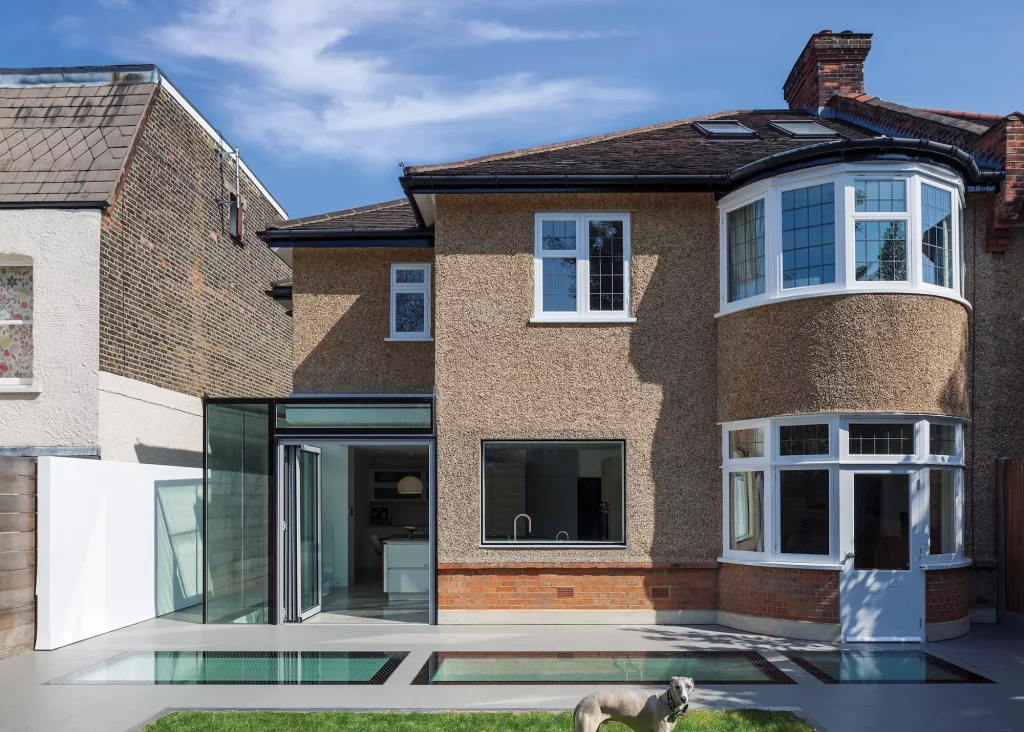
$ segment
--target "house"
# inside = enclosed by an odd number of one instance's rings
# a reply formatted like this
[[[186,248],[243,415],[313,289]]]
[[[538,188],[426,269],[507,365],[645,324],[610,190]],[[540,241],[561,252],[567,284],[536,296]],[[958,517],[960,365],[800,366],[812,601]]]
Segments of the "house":
[[[1024,271],[1024,118],[907,107],[868,95],[863,81],[871,34],[823,31],[811,37],[782,87],[786,108],[726,112],[453,163],[405,167],[400,200],[274,224],[260,235],[292,265],[293,280],[273,292],[293,309],[294,394],[286,399],[207,400],[209,438],[207,506],[220,506],[247,475],[255,487],[245,497],[269,541],[248,554],[251,591],[237,591],[241,571],[210,554],[206,572],[229,578],[205,589],[208,622],[667,623],[711,623],[787,637],[835,641],[913,641],[952,638],[997,617],[997,459],[1021,449],[1020,273]],[[263,451],[247,469],[216,457],[246,445]]]
[[[290,276],[289,269],[255,235],[287,215],[231,146],[154,65],[0,70],[0,404],[0,658],[32,647],[36,611],[36,461],[54,455],[191,471],[198,479],[203,458],[202,396],[286,394],[291,392],[291,320],[263,294],[270,282]],[[82,605],[68,610],[82,619],[90,610]],[[76,460],[83,486],[88,465]],[[40,535],[59,528],[40,525]],[[100,533],[119,534],[114,525]]]

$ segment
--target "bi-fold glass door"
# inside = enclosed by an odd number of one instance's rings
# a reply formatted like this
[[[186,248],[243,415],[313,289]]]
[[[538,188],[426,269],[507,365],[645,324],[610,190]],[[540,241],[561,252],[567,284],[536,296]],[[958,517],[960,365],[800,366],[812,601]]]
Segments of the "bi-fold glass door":
[[[286,460],[285,471],[286,488],[285,497],[284,552],[285,606],[287,622],[298,622],[319,613],[322,607],[322,593],[321,518],[322,506],[321,483],[321,448],[304,445],[292,445],[285,448]]]

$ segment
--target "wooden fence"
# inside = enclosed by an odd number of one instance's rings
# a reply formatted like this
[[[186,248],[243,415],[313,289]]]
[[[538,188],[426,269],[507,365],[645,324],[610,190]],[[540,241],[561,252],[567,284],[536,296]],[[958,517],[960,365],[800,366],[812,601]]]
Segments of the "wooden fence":
[[[1004,565],[1005,611],[1024,615],[1024,459],[1006,459],[1004,463],[1003,490],[1004,496],[1003,514],[1004,520]]]

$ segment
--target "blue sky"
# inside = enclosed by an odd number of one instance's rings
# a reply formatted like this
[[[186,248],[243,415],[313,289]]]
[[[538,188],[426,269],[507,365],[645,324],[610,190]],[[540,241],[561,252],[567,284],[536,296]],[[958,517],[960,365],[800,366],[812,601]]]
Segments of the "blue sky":
[[[0,0],[0,67],[155,62],[233,144],[293,217],[397,198],[399,165],[459,159],[729,109],[782,107],[781,84],[810,34],[824,28],[875,33],[866,71],[867,93],[908,105],[1001,113],[1024,109],[1024,44],[1020,44],[1024,2],[987,2],[979,13],[966,3],[935,0],[926,4],[868,0],[853,3],[795,2],[699,2],[659,0],[129,0]]]

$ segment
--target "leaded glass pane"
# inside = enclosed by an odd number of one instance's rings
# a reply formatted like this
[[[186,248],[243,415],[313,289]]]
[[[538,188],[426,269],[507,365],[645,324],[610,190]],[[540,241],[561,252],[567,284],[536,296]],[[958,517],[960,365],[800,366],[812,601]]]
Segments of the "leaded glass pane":
[[[923,183],[921,187],[922,197],[922,278],[925,283],[951,288],[953,287],[953,262],[952,201],[951,193]]]
[[[811,424],[809,425],[788,425],[780,426],[780,455],[785,456],[814,455],[826,455],[830,453],[829,436],[829,424]]]
[[[854,455],[909,455],[914,454],[914,424],[850,424],[849,429],[849,454]]]
[[[576,238],[576,221],[542,221],[542,250],[547,251],[575,251],[577,247]]]
[[[835,282],[835,220],[834,183],[782,192],[782,213],[783,287],[788,288],[825,284]]]
[[[854,183],[855,201],[855,211],[860,212],[906,212],[906,183],[902,180],[859,180]]]
[[[607,221],[590,221],[588,234],[589,248],[590,310],[595,311],[623,311],[625,306],[624,301],[624,259],[623,220],[609,220]]]
[[[542,262],[542,306],[544,312],[577,312],[577,295],[576,258],[544,258]]]
[[[765,292],[764,213],[764,203],[762,199],[727,213],[728,301],[730,302],[761,294]]]
[[[32,378],[33,349],[32,326],[28,324],[9,324],[0,326],[0,378]]]
[[[425,280],[425,270],[420,268],[412,268],[408,269],[396,269],[396,284],[422,284]]]
[[[729,435],[729,459],[738,459],[764,456],[764,428],[748,428],[750,429],[730,430]]]
[[[19,320],[32,321],[33,296],[32,266],[1,266],[0,271],[0,321],[9,320]]]
[[[886,221],[857,221],[855,225],[856,235],[856,277],[858,281],[907,281],[906,252],[906,221],[888,220]]]
[[[396,292],[395,297],[395,330],[399,333],[422,333],[425,329],[425,293],[419,292]]]
[[[949,425],[929,423],[929,451],[931,455],[952,456],[957,454],[956,426]]]

